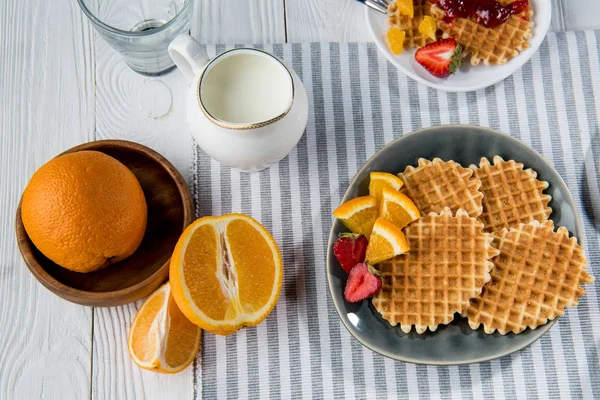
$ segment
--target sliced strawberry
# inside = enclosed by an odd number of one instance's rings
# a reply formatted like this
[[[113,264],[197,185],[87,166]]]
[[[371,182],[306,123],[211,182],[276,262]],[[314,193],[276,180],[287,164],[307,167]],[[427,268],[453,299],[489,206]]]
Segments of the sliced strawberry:
[[[462,48],[454,38],[446,38],[419,48],[415,54],[416,61],[423,66],[433,75],[440,78],[444,78],[454,73],[458,69],[462,62]]]
[[[341,267],[349,274],[353,267],[359,263],[364,262],[368,243],[367,238],[363,235],[348,233],[341,233],[334,245],[333,252]]]
[[[379,271],[370,265],[363,263],[359,263],[351,271],[345,287],[344,296],[347,301],[353,303],[361,301],[374,295],[382,288],[382,281]]]

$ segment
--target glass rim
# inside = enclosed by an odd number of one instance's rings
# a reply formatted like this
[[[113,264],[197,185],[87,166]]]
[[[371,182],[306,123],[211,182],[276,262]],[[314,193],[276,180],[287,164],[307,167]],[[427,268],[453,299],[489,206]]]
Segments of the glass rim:
[[[137,32],[131,31],[126,31],[109,25],[101,20],[87,8],[84,0],[77,0],[77,2],[84,13],[95,25],[109,32],[119,36],[138,37],[150,36],[162,32],[172,25],[183,13],[191,4],[193,0],[185,0],[185,3],[181,10],[172,18],[164,24],[149,31],[141,31]]]

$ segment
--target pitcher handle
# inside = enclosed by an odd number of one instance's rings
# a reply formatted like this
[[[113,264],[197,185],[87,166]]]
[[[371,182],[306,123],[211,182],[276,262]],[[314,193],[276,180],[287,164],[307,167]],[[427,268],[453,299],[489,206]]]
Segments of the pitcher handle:
[[[193,38],[189,35],[183,34],[178,36],[169,44],[168,49],[169,54],[177,66],[182,72],[186,78],[190,80],[194,79],[209,61],[207,54],[203,47]]]

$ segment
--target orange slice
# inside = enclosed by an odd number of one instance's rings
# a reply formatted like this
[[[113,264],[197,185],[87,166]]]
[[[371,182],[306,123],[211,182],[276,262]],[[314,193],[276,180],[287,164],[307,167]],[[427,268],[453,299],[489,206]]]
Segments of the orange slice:
[[[347,228],[354,233],[362,234],[368,237],[370,234],[378,212],[376,199],[371,196],[363,196],[349,200],[338,207],[333,213],[336,218],[340,219]]]
[[[366,253],[366,262],[370,264],[376,264],[394,257],[409,251],[409,245],[402,231],[392,223],[381,218],[378,218],[373,227]]]
[[[201,329],[189,321],[179,309],[172,296],[168,281],[148,297],[138,311],[131,326],[128,338],[128,350],[133,361],[140,367],[151,371],[163,373],[176,373],[181,371],[191,364],[198,353],[201,341]]]
[[[426,15],[421,22],[418,27],[418,31],[422,34],[431,38],[434,40],[436,39],[437,24],[433,17]]]
[[[391,52],[396,55],[400,55],[402,53],[405,39],[406,33],[398,27],[394,25],[389,28],[387,32],[387,38],[388,46]]]
[[[397,7],[401,14],[409,17],[412,18],[414,17],[414,7],[413,0],[397,0],[396,3]]]
[[[198,219],[187,228],[181,236],[172,255],[170,266],[170,279],[173,295],[182,312],[195,324],[212,333],[226,335],[245,327],[257,325],[267,317],[274,307],[279,297],[282,281],[283,270],[281,256],[276,243],[268,231],[259,223],[251,217],[243,214],[229,214],[217,217],[206,217]]]
[[[370,172],[369,195],[376,198],[378,204],[380,203],[383,189],[388,188],[398,191],[403,186],[404,182],[400,178],[395,175],[389,173],[383,172]]]
[[[389,188],[384,188],[382,192],[382,198],[379,210],[379,217],[391,222],[399,228],[402,229],[407,225],[420,217],[420,213],[416,205],[404,194]]]

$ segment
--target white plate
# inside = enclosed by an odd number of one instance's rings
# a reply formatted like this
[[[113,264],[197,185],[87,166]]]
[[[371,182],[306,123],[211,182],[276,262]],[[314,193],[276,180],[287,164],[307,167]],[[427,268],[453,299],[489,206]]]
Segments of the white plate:
[[[436,78],[415,61],[414,56],[416,49],[406,50],[400,55],[394,55],[388,49],[384,40],[389,26],[387,22],[388,16],[365,7],[365,15],[367,24],[377,46],[387,59],[401,71],[413,79],[433,88],[453,92],[464,92],[478,90],[492,85],[503,80],[520,68],[535,54],[549,29],[551,18],[551,2],[547,0],[530,0],[530,4],[533,8],[533,34],[529,42],[529,48],[503,65],[496,65],[488,66],[481,64],[473,66],[466,61],[455,74],[443,79]]]

